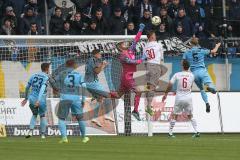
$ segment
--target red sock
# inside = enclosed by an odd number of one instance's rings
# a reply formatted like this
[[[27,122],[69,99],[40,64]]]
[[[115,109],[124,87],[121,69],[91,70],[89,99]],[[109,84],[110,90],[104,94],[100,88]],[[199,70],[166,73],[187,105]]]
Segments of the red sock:
[[[140,100],[141,94],[136,94],[134,100],[134,111],[138,112],[138,109]]]

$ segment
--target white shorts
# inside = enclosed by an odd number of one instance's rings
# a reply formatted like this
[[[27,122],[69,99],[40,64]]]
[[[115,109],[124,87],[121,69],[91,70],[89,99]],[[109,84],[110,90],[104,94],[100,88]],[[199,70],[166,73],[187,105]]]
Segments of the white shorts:
[[[188,115],[192,115],[193,110],[192,99],[193,98],[186,98],[184,99],[176,99],[175,102],[174,109],[173,113],[177,115],[184,113],[186,113]]]

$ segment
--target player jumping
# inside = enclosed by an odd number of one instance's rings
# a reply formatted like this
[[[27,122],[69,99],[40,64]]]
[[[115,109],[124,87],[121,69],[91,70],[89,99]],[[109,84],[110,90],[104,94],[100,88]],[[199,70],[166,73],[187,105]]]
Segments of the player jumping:
[[[143,30],[145,26],[144,24],[140,24],[139,26],[139,30],[132,43],[130,47],[127,46],[125,42],[120,43],[119,49],[121,52],[120,59],[120,63],[121,61],[123,69],[122,72],[120,88],[118,91],[118,97],[121,97],[123,94],[132,90],[135,92],[134,106],[134,110],[132,112],[133,116],[138,120],[140,121],[141,120],[139,115],[138,108],[141,95],[141,92],[137,89],[134,78],[133,77],[133,73],[136,72],[136,67],[137,65],[142,63],[146,58],[145,54],[144,53],[140,60],[135,58],[136,45],[139,40],[140,40]]]
[[[178,115],[182,114],[182,112],[185,112],[187,114],[188,118],[192,125],[195,133],[194,134],[192,137],[200,137],[200,134],[197,129],[197,124],[193,117],[192,113],[193,113],[192,101],[191,90],[194,80],[194,75],[190,72],[188,71],[190,66],[189,62],[185,60],[183,60],[182,65],[183,71],[181,72],[175,73],[173,77],[172,77],[170,81],[163,97],[162,99],[163,103],[166,99],[169,91],[171,91],[172,87],[176,81],[177,85],[177,87],[176,94],[175,103],[174,107],[173,116],[170,122],[169,131],[169,137],[170,137],[174,138],[175,136],[173,134],[173,129],[177,119]]]
[[[204,89],[204,85],[205,86],[207,91],[209,91],[214,94],[216,93],[216,90],[214,85],[209,75],[205,66],[204,60],[205,56],[210,54],[215,55],[217,54],[217,51],[221,44],[222,43],[217,43],[214,49],[210,50],[208,49],[204,49],[197,46],[199,45],[198,38],[194,37],[193,37],[190,42],[192,46],[192,48],[184,53],[183,56],[183,60],[187,60],[190,64],[190,69],[194,75],[195,77],[195,82],[198,87],[200,90],[203,101],[206,103],[206,112],[209,113],[210,111],[210,106],[209,104],[207,95]]]
[[[86,64],[85,71],[85,80],[87,88],[88,91],[92,94],[93,98],[97,100],[97,102],[94,111],[94,118],[92,119],[92,123],[95,123],[97,126],[102,127],[102,125],[98,119],[97,118],[99,113],[100,107],[103,103],[103,101],[105,102],[104,105],[107,114],[105,115],[105,119],[110,121],[114,123],[114,119],[109,115],[110,113],[111,102],[109,98],[111,98],[111,97],[110,93],[107,93],[102,85],[99,81],[98,74],[103,71],[106,66],[107,66],[107,62],[102,60],[102,56],[100,52],[101,51],[96,49],[92,51],[93,56],[90,58],[88,60]],[[105,100],[102,98],[106,98]]]
[[[159,79],[167,70],[163,68],[161,64],[163,61],[163,49],[161,45],[156,40],[156,35],[154,31],[151,31],[147,33],[148,42],[144,48],[143,51],[143,53],[145,53],[147,57],[146,69],[147,73],[146,77],[147,79],[147,91],[146,95],[147,99],[147,107],[146,112],[150,115],[152,116],[154,113],[151,106],[152,100],[154,96],[156,87],[159,83]]]
[[[49,79],[48,75],[49,71],[49,68],[50,64],[48,63],[43,63],[42,62],[41,67],[42,72],[34,74],[33,74],[29,80],[25,90],[25,98],[21,103],[22,106],[24,106],[27,102],[29,99],[29,106],[33,114],[30,123],[30,129],[26,138],[30,138],[33,134],[33,130],[35,126],[37,117],[39,114],[40,118],[40,122],[41,138],[44,139],[47,125],[47,120],[45,116],[47,108],[46,105],[46,96],[48,83]],[[31,89],[30,95],[29,93],[30,87]]]
[[[62,140],[58,143],[68,143],[66,125],[65,121],[68,116],[69,112],[70,109],[71,111],[72,117],[78,121],[83,144],[84,143],[88,143],[89,139],[85,134],[86,127],[85,122],[83,118],[83,109],[85,101],[84,89],[86,88],[86,84],[84,83],[84,79],[82,75],[74,70],[76,68],[76,64],[74,60],[72,59],[66,61],[66,70],[62,71],[57,77],[55,77],[56,82],[59,83],[60,100],[59,107],[57,114],[59,122],[59,131],[60,129]],[[83,91],[82,96],[80,96],[80,89],[84,90]]]

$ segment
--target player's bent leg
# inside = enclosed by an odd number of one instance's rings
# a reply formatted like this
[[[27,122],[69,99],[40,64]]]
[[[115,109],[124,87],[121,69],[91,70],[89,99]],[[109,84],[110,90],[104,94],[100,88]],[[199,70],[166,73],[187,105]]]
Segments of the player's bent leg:
[[[139,121],[141,121],[138,109],[139,108],[139,104],[141,96],[141,92],[137,91],[135,92],[134,103],[134,110],[132,111],[132,115]]]
[[[194,133],[192,137],[195,138],[201,137],[200,136],[200,134],[197,128],[197,123],[195,119],[194,120],[192,114],[191,114],[187,116],[189,117],[188,118],[194,130]]]
[[[154,112],[151,105],[153,99],[155,94],[155,91],[153,90],[151,90],[146,93],[147,103],[147,107],[145,111],[151,116],[153,116]],[[155,88],[155,86],[151,84],[147,84],[153,88]]]
[[[174,114],[172,119],[170,120],[169,127],[169,135],[168,133],[169,138],[175,138],[175,135],[173,133],[173,129],[175,125],[176,121],[176,120],[178,116],[177,114]]]
[[[73,102],[70,100],[60,100],[59,107],[57,113],[58,121],[58,125],[61,135],[62,139],[58,142],[61,143],[68,143],[67,134],[66,124],[65,121],[69,113],[69,109],[72,105]]]
[[[30,124],[28,133],[25,138],[30,138],[33,134],[33,130],[35,126],[37,117],[37,114],[33,115],[35,114],[33,114],[30,121]]]
[[[216,94],[216,90],[215,85],[214,85],[212,80],[208,72],[207,71],[203,73],[203,78],[202,79],[203,83],[206,87],[206,90],[214,94]]]
[[[45,114],[41,114],[43,115],[40,115],[40,126],[41,134],[41,138],[43,139],[47,138],[45,137],[46,133],[47,123],[47,118],[46,120]]]
[[[112,118],[111,113],[112,109],[111,100],[107,98],[106,99],[105,98],[103,102],[105,117],[104,115],[105,120],[107,120],[111,122],[115,122],[114,118]]]
[[[102,127],[102,125],[98,119],[98,117],[99,111],[103,101],[103,97],[99,96],[97,97],[96,95],[97,101],[95,107],[93,110],[94,112],[94,116],[91,122],[95,124],[99,127]]]

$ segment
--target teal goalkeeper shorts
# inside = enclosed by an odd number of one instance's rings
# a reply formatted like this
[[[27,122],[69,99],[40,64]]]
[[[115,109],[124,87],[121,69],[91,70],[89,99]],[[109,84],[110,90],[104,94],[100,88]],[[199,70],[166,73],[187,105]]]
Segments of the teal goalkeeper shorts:
[[[200,68],[202,69],[197,69],[193,71],[192,72],[194,76],[196,85],[197,85],[200,90],[202,90],[205,88],[202,86],[207,85],[211,87],[211,88],[215,88],[215,87],[210,76],[208,72],[205,68]]]

